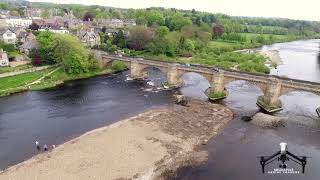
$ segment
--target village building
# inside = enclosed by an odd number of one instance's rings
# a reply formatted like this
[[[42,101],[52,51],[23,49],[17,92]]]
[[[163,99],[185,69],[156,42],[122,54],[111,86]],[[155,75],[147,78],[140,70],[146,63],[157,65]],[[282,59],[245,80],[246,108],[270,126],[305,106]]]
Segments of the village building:
[[[15,33],[19,42],[23,42],[21,43],[25,42],[27,37],[29,33],[23,28],[17,28],[15,31]]]
[[[37,49],[38,48],[38,44],[36,38],[34,34],[30,32],[26,37],[26,39],[24,43],[19,47],[20,52],[21,52],[27,55],[30,55],[30,53],[33,49]]]
[[[8,19],[5,19],[6,23],[7,26],[10,27],[21,27],[25,28],[29,27],[32,23],[32,19],[28,19],[16,18],[12,18]]]
[[[95,33],[93,28],[92,28],[88,30],[85,30],[81,31],[79,37],[80,35],[79,39],[89,47],[93,47],[99,45],[100,45],[100,35],[97,33]]]
[[[121,29],[126,27],[135,26],[136,24],[137,23],[133,20],[129,19],[124,20],[118,19],[100,19],[96,21],[97,26],[101,28],[103,27],[115,29]]]
[[[0,32],[1,40],[6,43],[10,43],[12,44],[16,43],[17,39],[16,35],[12,30],[8,29],[1,29]]]
[[[4,19],[10,17],[10,11],[8,10],[1,9],[0,12],[0,18]]]
[[[9,61],[7,53],[2,50],[4,49],[0,49],[0,65],[1,67],[8,66],[9,66]]]
[[[63,27],[58,28],[46,27],[42,27],[37,31],[47,31],[55,33],[66,34],[70,34],[69,30]]]

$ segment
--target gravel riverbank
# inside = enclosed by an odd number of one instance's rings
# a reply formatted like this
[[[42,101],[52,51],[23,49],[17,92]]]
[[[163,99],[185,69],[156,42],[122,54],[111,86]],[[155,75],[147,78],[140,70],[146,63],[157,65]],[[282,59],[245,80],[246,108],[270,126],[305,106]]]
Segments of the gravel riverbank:
[[[77,138],[65,143],[50,151],[36,156],[24,162],[14,166],[0,173],[0,180],[19,180],[32,179],[36,180],[71,179],[79,180],[90,179],[166,179],[169,177],[174,176],[177,169],[183,166],[189,166],[198,165],[207,161],[207,152],[198,152],[196,149],[199,145],[204,144],[211,138],[218,134],[233,117],[233,113],[227,108],[223,106],[200,101],[192,101],[189,107],[185,107],[174,105],[153,110],[143,113],[139,115],[102,128],[91,131]]]

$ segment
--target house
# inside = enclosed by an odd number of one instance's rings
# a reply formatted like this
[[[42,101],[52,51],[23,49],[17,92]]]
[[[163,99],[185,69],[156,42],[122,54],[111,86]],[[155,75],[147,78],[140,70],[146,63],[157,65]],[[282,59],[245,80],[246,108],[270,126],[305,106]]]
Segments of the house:
[[[12,44],[16,43],[17,39],[16,35],[12,30],[8,29],[2,29],[1,31],[0,29],[1,40],[5,42],[6,43],[10,43]]]
[[[136,24],[136,22],[134,20],[130,19],[120,20],[122,19],[99,19],[98,21],[97,19],[97,23],[96,21],[98,27],[102,28],[103,27],[117,29],[133,26],[137,25]]]
[[[9,66],[9,61],[7,53],[5,52],[1,49],[0,50],[0,67]]]
[[[115,36],[118,32],[120,30],[116,29],[106,29],[105,33],[110,37],[111,37]]]
[[[8,10],[1,9],[0,12],[0,18],[4,19],[9,17],[10,15],[10,11]]]
[[[57,28],[58,27],[51,28],[53,27],[42,27],[37,31],[47,31],[55,33],[66,34],[70,34],[69,30],[63,27]]]
[[[18,40],[23,43],[24,42],[25,42],[28,35],[29,34],[25,29],[21,28],[17,28],[15,31],[15,35],[16,34]]]
[[[27,36],[25,42],[21,45],[19,49],[20,51],[21,52],[27,55],[30,55],[30,53],[33,49],[37,49],[38,48],[38,44],[35,36],[30,32]]]
[[[80,35],[79,39],[88,46],[91,47],[98,45],[100,45],[100,36],[99,34],[94,32],[94,29],[91,28],[90,30],[85,30],[81,32],[80,31]]]
[[[32,23],[32,19],[28,19],[16,18],[9,18],[11,19],[6,19],[6,23],[8,27],[21,27],[25,28],[30,26]]]

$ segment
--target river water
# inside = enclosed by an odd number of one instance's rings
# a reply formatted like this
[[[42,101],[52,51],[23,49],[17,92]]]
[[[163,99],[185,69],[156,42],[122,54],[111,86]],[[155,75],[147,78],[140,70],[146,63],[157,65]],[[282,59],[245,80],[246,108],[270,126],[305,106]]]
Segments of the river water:
[[[301,92],[295,92],[289,93],[280,97],[284,110],[274,115],[288,118],[286,127],[282,127],[275,129],[261,129],[243,120],[247,116],[251,116],[259,111],[255,103],[258,96],[262,95],[261,90],[247,82],[241,81],[236,81],[227,85],[227,89],[229,93],[228,97],[221,102],[231,108],[235,114],[234,118],[218,137],[211,140],[208,145],[202,148],[209,151],[209,161],[204,166],[183,169],[179,171],[177,179],[225,180],[254,179],[269,179],[273,180],[282,179],[288,179],[292,180],[301,179],[308,179],[313,180],[320,179],[320,120],[316,115],[315,110],[320,104],[320,97],[311,93]],[[306,41],[299,41],[287,43],[281,43],[263,47],[264,50],[278,50],[283,63],[276,69],[272,70],[272,74],[283,75],[293,78],[311,81],[320,82],[320,65],[318,57],[320,40],[310,40]],[[271,155],[280,149],[279,142],[284,142],[288,143],[288,150],[297,155],[312,157],[307,162],[305,174],[302,174],[300,166],[291,161],[287,163],[289,168],[299,171],[299,174],[271,174],[267,172],[278,168],[279,163],[275,162],[266,167],[266,173],[262,174],[258,157]],[[192,88],[205,90],[210,84],[199,77],[193,76],[188,79],[194,79]],[[189,91],[182,88],[182,92],[192,95]],[[202,93],[201,98],[205,97]]]
[[[0,170],[16,164],[37,154],[33,143],[37,139],[40,143],[59,144],[90,130],[110,124],[119,120],[139,113],[148,109],[172,103],[171,96],[173,92],[157,88],[161,81],[165,81],[165,76],[155,69],[148,69],[152,82],[132,81],[126,81],[128,72],[126,72],[110,76],[102,76],[89,79],[69,82],[62,86],[48,90],[22,93],[7,97],[0,98]],[[255,103],[258,96],[262,95],[261,90],[247,82],[241,81],[236,81],[226,85],[230,95],[221,102],[231,108],[235,112],[235,117],[220,135],[210,141],[207,146],[201,147],[209,151],[209,161],[203,166],[180,170],[176,179],[281,179],[319,179],[320,175],[319,169],[320,165],[320,121],[315,112],[315,108],[320,105],[320,97],[309,93],[295,92],[281,96],[284,110],[275,115],[288,117],[288,122],[286,126],[275,129],[260,129],[241,119],[246,116],[252,116],[259,110]],[[317,58],[319,40],[311,40],[277,44],[263,47],[263,49],[278,50],[283,61],[283,65],[279,66],[277,70],[273,70],[272,74],[284,75],[294,78],[320,82],[320,66]],[[310,156],[305,174],[275,175],[261,173],[258,156],[270,155],[279,150],[279,142],[287,142],[290,151],[298,155]],[[192,73],[188,73],[184,76],[185,86],[180,90],[183,94],[195,98],[206,99],[204,92],[210,85],[202,76]],[[289,161],[288,166],[299,172],[300,167]],[[277,166],[277,162],[266,169],[271,170]]]

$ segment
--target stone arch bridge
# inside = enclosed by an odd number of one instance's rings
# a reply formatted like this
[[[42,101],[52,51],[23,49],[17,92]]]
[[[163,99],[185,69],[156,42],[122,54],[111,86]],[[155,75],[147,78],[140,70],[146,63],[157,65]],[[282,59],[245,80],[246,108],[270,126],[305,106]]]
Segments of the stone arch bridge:
[[[306,81],[287,78],[277,76],[254,73],[250,73],[231,70],[224,70],[206,66],[194,65],[187,66],[183,64],[174,63],[162,61],[150,60],[139,58],[125,57],[103,54],[99,54],[99,62],[100,66],[108,66],[112,61],[116,60],[124,62],[130,70],[130,74],[131,78],[136,79],[142,78],[145,74],[144,73],[145,68],[150,67],[155,67],[161,70],[167,77],[167,83],[171,86],[181,86],[183,81],[182,79],[182,75],[189,72],[194,72],[199,74],[206,78],[212,86],[209,91],[214,93],[219,92],[225,92],[225,85],[233,81],[240,80],[248,81],[249,82],[260,88],[264,95],[259,97],[257,103],[262,108],[270,112],[281,110],[282,104],[279,98],[282,95],[294,91],[305,91],[320,95],[320,83]]]

